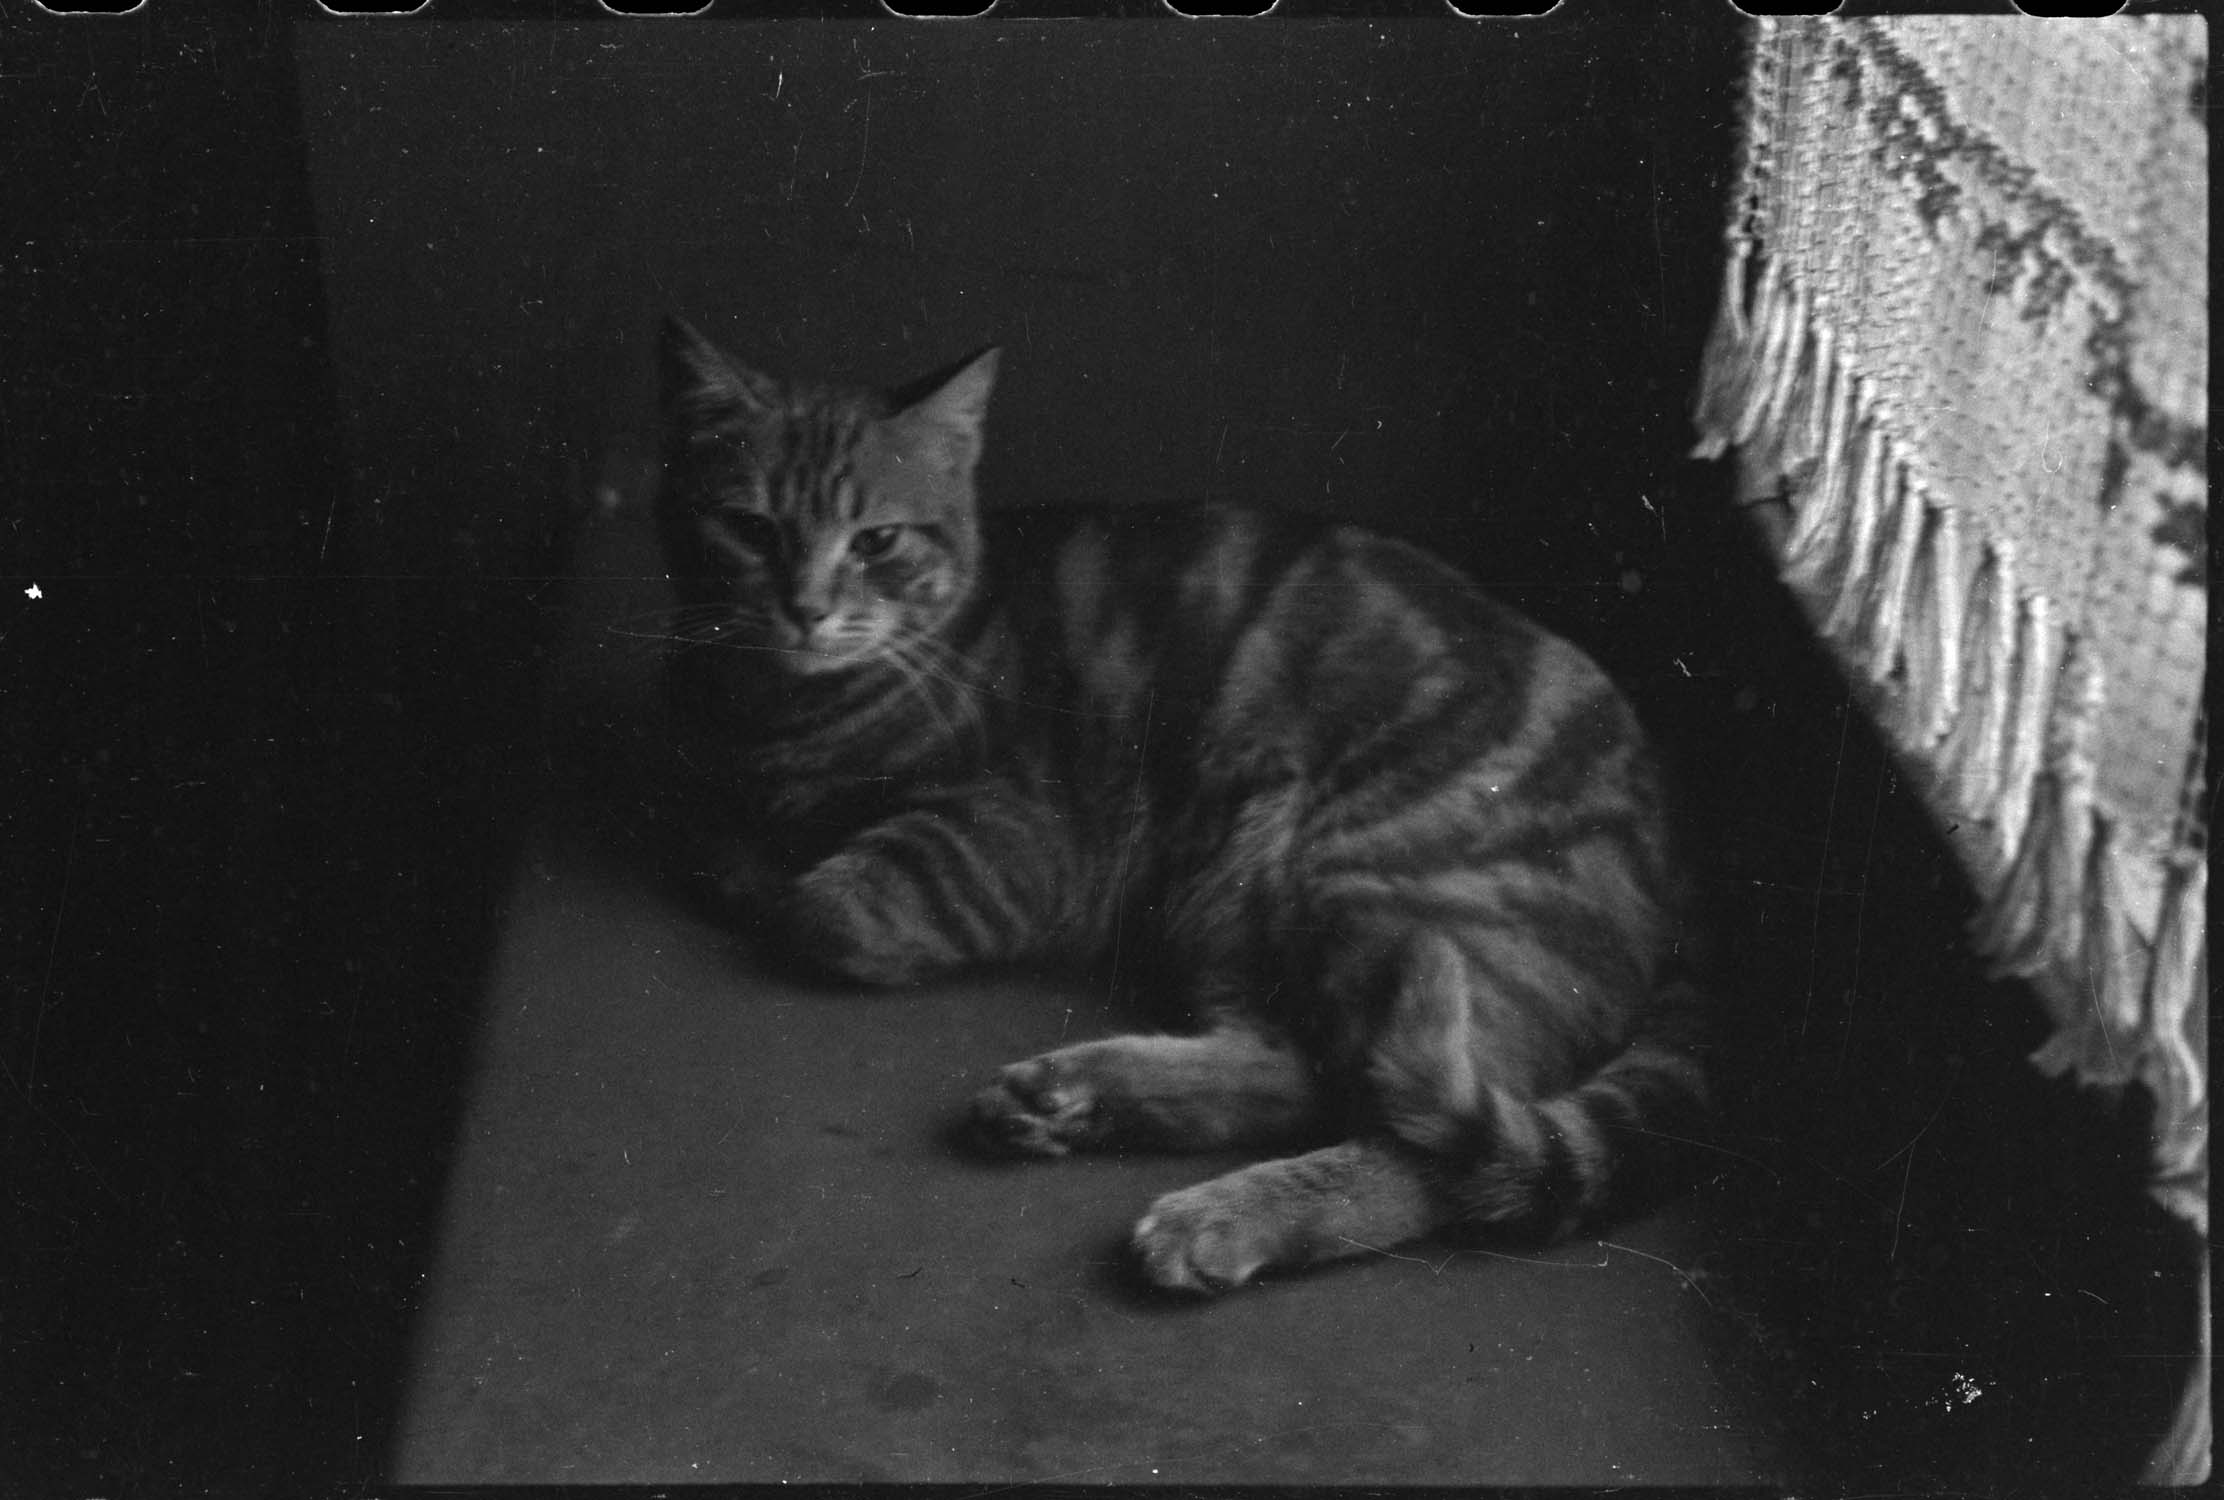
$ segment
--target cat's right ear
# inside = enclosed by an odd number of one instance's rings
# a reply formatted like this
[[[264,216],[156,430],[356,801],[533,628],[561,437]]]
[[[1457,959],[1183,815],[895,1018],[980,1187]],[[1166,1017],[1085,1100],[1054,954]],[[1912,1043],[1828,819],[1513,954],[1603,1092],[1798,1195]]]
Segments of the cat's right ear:
[[[662,408],[667,417],[699,417],[708,413],[738,410],[753,417],[769,411],[775,403],[771,381],[739,367],[701,333],[678,316],[666,316],[660,338]]]

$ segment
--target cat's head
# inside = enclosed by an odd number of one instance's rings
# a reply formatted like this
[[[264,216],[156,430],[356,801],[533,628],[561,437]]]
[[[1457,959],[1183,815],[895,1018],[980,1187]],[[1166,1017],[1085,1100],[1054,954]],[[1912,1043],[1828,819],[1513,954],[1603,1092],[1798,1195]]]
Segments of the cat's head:
[[[662,341],[664,472],[659,514],[668,558],[694,638],[763,654],[765,663],[802,676],[834,672],[897,655],[947,622],[967,598],[977,573],[979,538],[973,477],[998,356],[991,348],[938,375],[896,391],[826,387],[773,379],[739,365],[686,324],[668,319]]]

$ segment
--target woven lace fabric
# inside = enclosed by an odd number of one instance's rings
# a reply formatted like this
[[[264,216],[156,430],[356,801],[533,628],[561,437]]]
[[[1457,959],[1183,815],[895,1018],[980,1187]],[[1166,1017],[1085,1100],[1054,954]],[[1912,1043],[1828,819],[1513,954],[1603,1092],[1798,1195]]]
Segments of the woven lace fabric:
[[[1696,405],[1702,457],[1737,449],[1742,499],[1788,502],[1790,522],[1768,529],[1785,577],[1866,698],[1969,870],[1984,907],[1972,936],[1997,971],[2030,980],[2056,1027],[2034,1063],[2105,1087],[2141,1080],[2158,1101],[2151,1190],[2206,1235],[2206,692],[2207,196],[2206,25],[2196,16],[2063,21],[1979,17],[1779,18],[1756,22],[1723,299]],[[2197,1435],[2199,1473],[2208,1468],[2205,1397]]]

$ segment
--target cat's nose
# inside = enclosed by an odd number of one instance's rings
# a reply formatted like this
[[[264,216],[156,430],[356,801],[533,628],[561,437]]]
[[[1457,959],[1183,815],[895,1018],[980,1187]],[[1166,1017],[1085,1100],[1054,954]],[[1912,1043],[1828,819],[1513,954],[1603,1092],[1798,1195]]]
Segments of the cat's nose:
[[[808,633],[824,621],[832,611],[829,602],[799,598],[792,598],[786,602],[786,612],[795,625],[801,630]]]

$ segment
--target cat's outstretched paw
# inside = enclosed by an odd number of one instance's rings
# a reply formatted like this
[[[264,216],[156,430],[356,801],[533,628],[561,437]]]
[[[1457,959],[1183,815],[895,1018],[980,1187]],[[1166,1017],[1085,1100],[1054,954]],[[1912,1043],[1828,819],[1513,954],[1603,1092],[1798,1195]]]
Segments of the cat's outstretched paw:
[[[1003,1068],[996,1081],[973,1100],[971,1120],[975,1138],[990,1149],[1017,1154],[1054,1157],[1096,1142],[1103,1132],[1098,1089],[1053,1053]]]
[[[1164,1195],[1155,1202],[1134,1229],[1130,1242],[1148,1279],[1162,1289],[1209,1296],[1241,1286],[1281,1257],[1281,1229],[1231,1180],[1223,1177]]]

